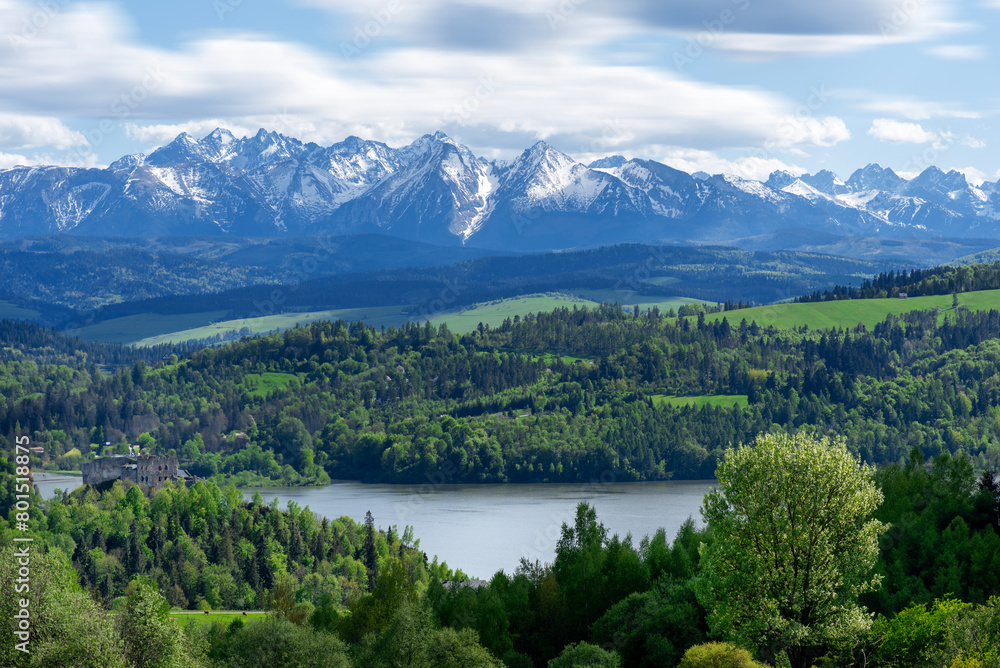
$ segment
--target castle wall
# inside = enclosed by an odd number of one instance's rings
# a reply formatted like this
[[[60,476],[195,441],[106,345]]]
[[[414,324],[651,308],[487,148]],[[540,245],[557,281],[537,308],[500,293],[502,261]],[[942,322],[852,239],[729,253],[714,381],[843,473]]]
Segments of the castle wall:
[[[98,459],[82,464],[83,484],[97,485],[117,479],[127,480],[153,488],[160,486],[163,482],[176,476],[178,472],[178,463],[176,457],[164,456],[141,455],[137,457],[118,456]]]
[[[122,467],[126,464],[131,462],[130,458],[122,456],[97,459],[91,462],[82,463],[83,484],[97,485],[120,478],[122,474]]]
[[[129,476],[132,481],[152,487],[157,487],[164,481],[177,476],[178,463],[176,457],[168,456],[161,457],[146,455],[141,455],[136,460],[136,468],[128,471]]]

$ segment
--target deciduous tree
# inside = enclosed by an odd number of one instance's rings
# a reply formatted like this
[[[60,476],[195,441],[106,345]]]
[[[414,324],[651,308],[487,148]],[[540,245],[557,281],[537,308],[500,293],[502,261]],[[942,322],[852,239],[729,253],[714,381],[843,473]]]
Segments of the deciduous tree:
[[[818,439],[804,434],[793,436],[772,434],[759,437],[754,443],[728,451],[716,472],[720,487],[706,495],[702,511],[714,539],[702,553],[702,574],[697,586],[699,599],[710,613],[709,622],[714,633],[770,656],[784,650],[794,666],[803,666],[830,647],[857,640],[870,627],[871,617],[857,601],[858,595],[877,586],[880,578],[871,574],[878,555],[878,538],[886,526],[871,517],[883,498],[873,481],[873,472],[848,453],[843,440]]]

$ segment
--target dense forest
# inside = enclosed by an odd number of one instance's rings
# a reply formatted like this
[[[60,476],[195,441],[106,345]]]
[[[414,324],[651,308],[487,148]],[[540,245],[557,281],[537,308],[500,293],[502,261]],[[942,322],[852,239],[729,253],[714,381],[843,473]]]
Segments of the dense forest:
[[[91,314],[96,321],[148,312],[168,314],[225,309],[229,318],[261,314],[260,304],[267,303],[278,312],[324,308],[350,308],[401,305],[416,319],[431,312],[430,303],[445,296],[448,309],[525,294],[562,291],[566,289],[625,290],[652,296],[682,296],[720,302],[726,300],[766,303],[787,298],[848,278],[869,275],[878,268],[874,263],[799,252],[748,252],[725,248],[654,247],[635,243],[588,250],[514,257],[485,257],[437,268],[404,268],[317,277],[317,271],[303,271],[282,290],[279,302],[271,298],[274,287],[260,286],[228,290],[212,295],[181,295],[111,304]]]
[[[199,477],[232,476],[238,484],[269,479],[288,484],[323,483],[331,477],[414,483],[447,467],[452,482],[584,481],[609,475],[620,481],[711,477],[722,449],[770,430],[802,431],[844,436],[866,463],[900,462],[916,446],[927,456],[965,451],[978,469],[1000,467],[1000,380],[994,371],[1000,358],[1000,311],[911,312],[866,330],[816,331],[783,330],[742,321],[666,318],[655,311],[637,315],[612,304],[595,309],[561,309],[457,336],[443,327],[415,324],[379,331],[357,324],[323,322],[151,364],[140,361],[109,376],[77,364],[39,365],[24,348],[22,357],[0,364],[0,432],[27,431],[46,451],[45,467],[75,469],[93,453],[127,452],[127,441],[159,453],[172,452]],[[14,337],[21,326],[10,324],[1,330]]]
[[[29,436],[45,453],[31,456],[33,468],[75,469],[93,456],[127,452],[130,442],[147,452],[172,453],[201,480],[189,486],[169,484],[149,496],[130,482],[67,491],[49,502],[30,495],[36,656],[15,656],[12,626],[5,626],[0,661],[13,665],[213,666],[630,666],[996,666],[1000,661],[1000,419],[1000,311],[916,311],[850,330],[781,329],[744,320],[737,309],[710,323],[702,313],[678,318],[606,304],[596,309],[559,309],[460,334],[424,323],[377,331],[360,323],[324,322],[214,348],[145,350],[81,342],[33,324],[0,321],[0,434]],[[709,590],[728,539],[712,516],[704,529],[687,522],[671,542],[663,531],[643,537],[609,535],[591,506],[580,504],[573,525],[563,525],[553,563],[513,563],[482,586],[462,586],[465,575],[422,553],[411,528],[316,516],[307,508],[247,501],[232,483],[324,484],[334,477],[379,481],[518,482],[713,478],[739,445],[791,437],[826,443],[833,437],[871,493],[871,587],[827,592],[863,605],[858,633],[808,636],[810,610],[767,643],[724,630],[748,622],[725,620]],[[19,527],[16,465],[0,455],[0,538],[6,547]],[[268,611],[264,617],[182,624],[167,619],[168,609]],[[13,547],[2,548],[2,615],[13,617]],[[760,599],[764,614],[787,615],[789,611]],[[755,496],[774,492],[751,481]],[[795,556],[774,571],[798,567]]]
[[[522,562],[495,574],[484,587],[462,586],[463,575],[425,558],[408,528],[375,529],[373,517],[360,526],[348,518],[329,521],[291,504],[287,510],[244,501],[236,489],[200,482],[189,488],[168,486],[149,498],[134,485],[116,483],[104,493],[85,487],[43,504],[35,495],[32,518],[33,659],[16,653],[10,624],[1,630],[3,665],[160,666],[356,666],[533,667],[758,666],[744,649],[715,641],[701,587],[707,574],[704,556],[718,540],[711,531],[686,522],[671,543],[663,531],[638,539],[609,535],[590,506],[580,503],[573,525],[563,524],[553,563]],[[848,643],[811,648],[822,666],[995,666],[1000,639],[1000,489],[992,474],[977,476],[968,458],[941,453],[928,463],[916,448],[907,462],[881,467],[872,478],[882,500],[874,515],[887,529],[878,541],[874,565],[879,587],[859,600],[875,615]],[[5,486],[0,491],[2,610],[7,619],[14,615],[12,537],[15,525],[13,465],[2,457]],[[170,622],[165,615],[171,606],[195,609],[265,609],[269,616],[206,624]],[[788,665],[788,655],[765,645],[755,650],[770,665]]]
[[[970,291],[1000,289],[1000,262],[974,264],[957,267],[943,266],[927,269],[920,269],[882,272],[873,278],[864,280],[859,287],[838,285],[822,292],[815,291],[810,294],[796,298],[796,302],[808,302],[831,301],[846,299],[871,299],[895,297],[904,292],[909,297],[931,295],[944,295]]]
[[[72,253],[33,252],[0,247],[0,276],[7,292],[38,301],[84,310],[97,308],[123,299],[137,300],[172,294],[211,293],[242,286],[280,283],[279,275],[257,267],[244,267],[202,260],[172,253],[151,254],[131,248],[108,248],[100,250],[78,250]]]
[[[768,303],[870,275],[886,265],[801,252],[747,252],[729,248],[631,245],[533,255],[478,257],[474,248],[460,253],[414,243],[409,247],[375,237],[274,241],[232,239],[214,244],[198,238],[137,242],[139,249],[100,239],[38,239],[0,244],[0,299],[39,313],[37,321],[65,330],[120,317],[153,313],[168,315],[197,312],[215,312],[225,319],[314,310],[394,306],[417,321],[442,310],[528,294],[582,290],[600,290],[662,298],[680,296],[718,302]]]
[[[143,347],[126,346],[121,344],[86,340],[79,337],[65,335],[54,330],[37,324],[0,318],[0,362],[29,361],[39,365],[71,367],[92,374],[102,370],[106,371],[131,366],[139,362],[154,364],[162,361],[172,355],[184,355],[198,348],[187,344],[165,344]]]

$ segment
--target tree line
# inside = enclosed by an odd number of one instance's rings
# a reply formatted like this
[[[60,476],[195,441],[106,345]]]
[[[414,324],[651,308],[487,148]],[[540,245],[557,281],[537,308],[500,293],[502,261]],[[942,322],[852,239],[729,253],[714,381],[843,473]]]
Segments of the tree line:
[[[621,481],[711,477],[724,447],[775,429],[844,436],[866,463],[899,462],[916,446],[925,455],[966,452],[977,469],[1000,467],[1000,382],[993,370],[1000,359],[1000,311],[957,311],[941,320],[935,312],[912,312],[865,329],[818,331],[780,329],[756,323],[665,318],[656,311],[633,313],[611,304],[594,309],[559,309],[456,335],[441,326],[411,324],[379,331],[357,323],[323,322],[148,364],[142,361],[111,374],[27,359],[0,363],[0,431],[26,430],[46,450],[45,467],[73,469],[94,455],[127,452],[127,442],[139,443],[147,452],[173,453],[197,476],[241,483],[324,484],[331,478],[418,483],[448,467],[451,482],[587,481],[608,473]],[[675,402],[671,397],[696,397],[696,402]],[[716,397],[730,398],[729,405],[713,402]]]
[[[910,297],[933,295],[943,295],[971,291],[1000,289],[1000,263],[992,262],[956,267],[945,265],[932,268],[882,272],[873,278],[863,280],[859,287],[838,285],[822,292],[818,291],[796,298],[795,302],[815,302],[848,299],[859,299],[894,298],[903,293]]]

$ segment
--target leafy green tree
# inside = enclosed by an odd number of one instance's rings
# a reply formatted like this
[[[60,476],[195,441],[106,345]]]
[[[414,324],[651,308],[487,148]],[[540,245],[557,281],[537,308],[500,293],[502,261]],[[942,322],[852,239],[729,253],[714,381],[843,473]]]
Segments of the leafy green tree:
[[[743,649],[727,643],[714,642],[690,647],[683,656],[678,668],[764,668],[764,664],[754,662],[749,652]]]
[[[353,601],[349,607],[350,614],[340,618],[340,634],[347,642],[357,642],[369,633],[380,633],[404,604],[417,602],[417,594],[404,565],[396,558],[388,558],[372,591]]]
[[[653,668],[661,666],[676,666],[685,648],[704,641],[707,629],[705,625],[705,612],[698,603],[688,582],[678,582],[665,578],[653,590],[632,594],[612,606],[592,627],[590,639],[605,646],[612,645],[629,668]]]
[[[15,667],[21,666],[101,668],[125,668],[121,642],[115,634],[112,620],[78,585],[76,572],[60,549],[44,553],[30,548],[30,592],[17,592],[18,564],[14,545],[0,547],[0,614],[5,621],[0,626],[0,665]],[[19,604],[22,597],[28,600],[30,634],[27,654],[15,649],[23,639],[14,635],[18,627],[13,621],[22,609]]]
[[[896,665],[917,666],[926,664],[929,654],[939,651],[943,648],[947,632],[948,620],[964,611],[973,608],[970,604],[952,599],[936,600],[933,605],[915,604],[901,611],[890,620],[880,616],[870,631],[877,648],[872,659],[886,665]]]
[[[126,592],[127,599],[115,622],[116,631],[122,641],[126,663],[131,668],[182,668],[196,664],[184,649],[184,637],[180,628],[169,619],[170,604],[159,594],[156,583],[138,578],[130,583]]]
[[[622,664],[621,659],[617,654],[586,642],[567,645],[557,657],[548,662],[548,668],[621,668]]]
[[[793,667],[810,665],[809,661],[833,646],[852,643],[865,634],[872,621],[857,600],[858,595],[877,586],[881,577],[871,575],[878,555],[878,538],[886,526],[871,517],[883,499],[872,479],[873,472],[848,453],[843,440],[818,439],[804,434],[793,436],[772,434],[759,437],[756,442],[727,452],[716,473],[721,486],[706,495],[702,511],[714,540],[704,548],[697,590],[698,598],[709,612],[709,625],[714,633],[770,655],[785,651]]]
[[[228,656],[228,666],[232,668],[285,668],[291,666],[299,668],[348,668],[351,664],[342,641],[334,635],[299,627],[286,619],[268,615],[265,619],[252,621],[230,634],[227,642]]]
[[[446,628],[436,631],[431,637],[428,649],[429,664],[438,668],[502,668],[504,664],[499,661],[479,643],[477,633],[471,629],[464,629],[460,631],[450,628]]]

